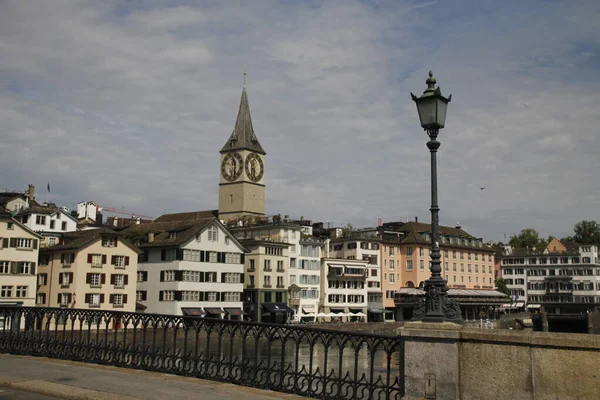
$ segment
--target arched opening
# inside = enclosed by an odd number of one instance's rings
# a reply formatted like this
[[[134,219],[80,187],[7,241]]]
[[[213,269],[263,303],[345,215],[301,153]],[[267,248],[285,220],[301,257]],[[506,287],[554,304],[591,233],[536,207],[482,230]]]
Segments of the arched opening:
[[[413,282],[411,281],[407,281],[405,285],[405,287],[410,288],[414,288],[415,286]]]
[[[419,284],[419,288],[423,288],[424,286],[424,281],[421,281]]]

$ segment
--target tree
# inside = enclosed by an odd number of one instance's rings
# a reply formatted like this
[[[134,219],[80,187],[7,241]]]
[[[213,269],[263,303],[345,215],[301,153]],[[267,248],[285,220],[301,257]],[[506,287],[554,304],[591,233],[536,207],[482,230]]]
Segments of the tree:
[[[498,291],[505,294],[509,296],[511,295],[511,291],[508,288],[506,284],[506,281],[502,278],[500,278],[496,280],[495,284]]]
[[[574,225],[574,240],[577,244],[582,245],[593,245],[600,244],[600,225],[595,221],[588,220],[584,220],[579,222]]]
[[[515,248],[530,248],[542,249],[546,247],[548,242],[544,239],[540,237],[539,233],[535,229],[529,228],[521,230],[520,235],[514,235],[510,237],[509,245]]]
[[[344,238],[350,237],[354,229],[352,225],[349,223],[342,227],[342,237],[346,237]]]

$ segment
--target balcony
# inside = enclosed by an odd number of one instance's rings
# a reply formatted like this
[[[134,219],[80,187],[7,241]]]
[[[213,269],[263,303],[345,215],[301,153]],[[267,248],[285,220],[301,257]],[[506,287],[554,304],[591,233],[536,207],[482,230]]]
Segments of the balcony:
[[[254,289],[255,287],[255,285],[253,284],[249,284],[245,287],[248,289]]]
[[[272,285],[270,284],[267,284],[263,285],[263,288],[272,288]]]
[[[277,286],[276,284],[276,288],[284,288],[286,287],[282,284],[278,284]]]
[[[277,267],[276,272],[285,272],[285,269],[283,268],[278,268]]]
[[[248,268],[247,272],[254,272],[257,270],[253,267],[249,267],[251,268]]]
[[[69,268],[71,267],[71,263],[63,263],[62,266],[64,268]]]
[[[573,294],[573,289],[563,288],[547,288],[546,290],[546,294],[550,295],[555,294],[569,294],[567,295]]]
[[[70,282],[66,282],[68,283],[61,283],[60,287],[63,288],[69,288],[70,286]]]
[[[268,272],[272,272],[272,268],[268,267],[269,268],[264,268],[263,271]]]

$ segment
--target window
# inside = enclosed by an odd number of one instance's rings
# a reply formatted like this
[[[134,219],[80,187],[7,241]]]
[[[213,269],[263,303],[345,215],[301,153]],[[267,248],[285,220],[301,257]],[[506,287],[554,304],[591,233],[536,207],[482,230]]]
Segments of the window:
[[[121,268],[125,267],[126,263],[125,260],[125,256],[113,256],[113,264],[115,267],[119,267]]]
[[[46,302],[46,294],[44,293],[39,293],[37,294],[36,303],[39,304],[45,304]]]
[[[420,260],[420,266],[419,264],[420,271],[424,271],[425,266],[424,265],[424,260]]]
[[[57,239],[56,237],[49,237],[48,240],[48,244],[49,246],[53,246],[56,245]]]
[[[168,238],[171,239],[176,239],[177,237],[177,232],[175,231],[172,231],[168,232]]]
[[[60,285],[63,286],[69,286],[71,282],[71,273],[60,273],[59,276]]]
[[[59,300],[60,306],[64,306],[62,307],[68,306],[71,302],[71,294],[69,293],[60,293],[59,296]]]
[[[198,282],[200,282],[200,272],[198,271],[183,271],[183,281]]]
[[[123,306],[123,294],[114,294],[112,295],[113,299],[113,306],[117,307],[119,306]]]
[[[390,274],[389,278],[389,282],[391,283],[395,283],[395,276],[394,274]]]
[[[389,256],[392,257],[394,256],[394,247],[390,246],[389,249]]]
[[[419,252],[420,257],[423,257],[424,255],[424,247],[420,247]]]
[[[175,271],[171,270],[166,270],[168,271],[163,271],[163,281],[175,281]]]
[[[97,273],[93,273],[89,274],[89,283],[91,287],[100,287],[101,285],[101,274]]]
[[[269,276],[264,276],[264,286],[266,287],[270,287],[271,285],[271,277]]]
[[[282,260],[278,260],[277,263],[277,271],[283,271],[284,269],[283,262]]]
[[[175,298],[174,291],[170,291],[168,290],[159,293],[159,298],[161,297],[160,294],[161,293],[162,295],[162,301],[174,301]],[[216,301],[216,296],[213,297],[215,298],[211,301]]]
[[[250,271],[254,271],[255,269],[255,261],[254,259],[250,259],[249,262],[249,269]]]
[[[55,229],[55,222],[57,221],[53,220],[50,220],[50,229]]]
[[[413,260],[406,260],[406,271],[412,271],[413,269]]]
[[[412,256],[413,254],[413,248],[409,246],[409,247],[406,248],[406,255],[408,256]]]
[[[461,270],[459,271],[464,273],[464,263],[461,263],[460,269]]]
[[[217,227],[213,225],[208,230],[208,240],[212,242],[217,242],[218,240],[218,231]]]
[[[147,281],[147,271],[138,271],[137,274],[137,282],[143,282]]]
[[[467,270],[470,274],[472,271],[471,264],[468,264],[467,266]]]
[[[145,291],[136,291],[136,301],[143,301],[147,300],[147,292]]]
[[[10,273],[10,265],[9,261],[0,261],[0,274],[6,274]]]
[[[31,263],[29,262],[19,262],[18,265],[18,273],[21,274],[30,274],[31,272]]]
[[[394,270],[395,268],[395,260],[390,260],[389,268],[390,270]]]
[[[11,298],[12,296],[13,286],[2,286],[0,292],[0,297],[3,298]]]
[[[8,222],[7,225],[7,229],[9,230],[13,230],[14,228],[14,224],[12,222]]]
[[[88,296],[89,300],[89,305],[92,306],[100,306],[100,294],[92,294]]]
[[[62,222],[61,225],[61,229],[62,231],[66,231],[67,229],[67,222]]]
[[[461,251],[460,254],[460,259],[463,260],[464,260],[464,251]]]
[[[210,252],[209,253],[209,262],[214,263],[218,262],[217,261],[218,256],[217,252],[212,251]]]
[[[37,217],[36,215],[36,224],[39,225],[45,225],[46,219],[46,218],[47,217],[38,215]]]
[[[92,254],[91,257],[91,266],[94,267],[101,267],[102,265],[102,258],[103,258],[101,254]]]
[[[271,271],[271,260],[264,260],[264,270],[267,271]]]
[[[39,286],[43,286],[47,284],[47,274],[45,273],[41,273],[43,274],[38,274],[38,284]]]
[[[454,261],[453,265],[453,269],[452,267],[453,272],[456,272],[457,270],[457,265]]]
[[[377,269],[371,269],[371,277],[376,277],[378,276],[378,272]]]
[[[19,298],[26,298],[27,296],[27,286],[17,286],[16,289],[16,297]]]
[[[448,272],[449,270],[449,262],[445,262],[445,271]]]
[[[283,282],[283,278],[282,276],[278,276],[277,279],[277,287],[282,287],[284,286]]]
[[[116,247],[116,239],[112,238],[103,238],[102,241],[102,246],[105,247]]]
[[[113,283],[115,287],[124,287],[125,285],[124,275],[122,274],[115,274],[117,275],[113,275]]]
[[[444,249],[444,256],[445,258],[449,258],[449,253],[448,249]]]
[[[32,248],[32,243],[33,243],[32,239],[17,238],[16,241],[16,248]]]

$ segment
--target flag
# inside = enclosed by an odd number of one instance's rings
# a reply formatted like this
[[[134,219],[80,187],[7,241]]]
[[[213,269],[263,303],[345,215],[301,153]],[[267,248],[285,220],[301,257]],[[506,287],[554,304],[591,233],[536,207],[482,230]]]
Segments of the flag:
[[[50,192],[50,185],[48,182],[47,187],[47,191]]]

